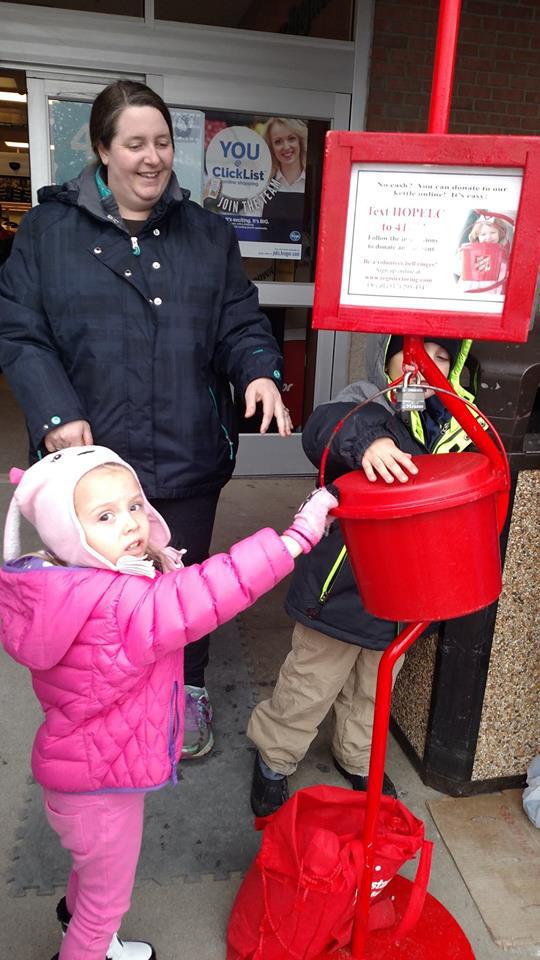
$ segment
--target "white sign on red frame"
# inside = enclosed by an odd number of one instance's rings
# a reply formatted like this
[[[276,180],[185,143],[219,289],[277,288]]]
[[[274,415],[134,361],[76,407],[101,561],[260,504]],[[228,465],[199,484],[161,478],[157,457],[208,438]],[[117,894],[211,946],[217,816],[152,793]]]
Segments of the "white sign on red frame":
[[[526,341],[531,322],[540,258],[540,138],[331,132],[327,135],[316,277],[313,327],[322,329],[425,334],[432,333],[481,339]]]

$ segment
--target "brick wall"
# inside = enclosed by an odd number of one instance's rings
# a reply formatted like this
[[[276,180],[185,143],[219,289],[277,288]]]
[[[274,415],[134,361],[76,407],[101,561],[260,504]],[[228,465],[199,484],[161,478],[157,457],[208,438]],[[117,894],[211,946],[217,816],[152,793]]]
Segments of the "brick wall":
[[[463,0],[461,14],[449,133],[493,133],[531,135],[540,135],[540,0]],[[439,4],[438,0],[375,0],[373,45],[366,130],[424,132],[427,128]]]

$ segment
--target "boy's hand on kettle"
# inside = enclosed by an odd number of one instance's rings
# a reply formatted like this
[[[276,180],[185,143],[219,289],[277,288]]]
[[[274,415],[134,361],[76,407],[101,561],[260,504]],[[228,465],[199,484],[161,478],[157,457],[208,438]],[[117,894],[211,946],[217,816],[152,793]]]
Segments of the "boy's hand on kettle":
[[[395,478],[402,483],[408,482],[409,475],[418,474],[418,469],[412,460],[412,455],[401,450],[390,437],[383,437],[374,441],[366,450],[361,461],[361,465],[368,480],[372,482],[376,481],[379,475],[387,483],[393,483]]]
[[[92,445],[93,439],[90,424],[84,420],[77,420],[75,421],[69,421],[49,431],[44,438],[44,444],[48,452],[53,452],[73,446],[83,446]]]

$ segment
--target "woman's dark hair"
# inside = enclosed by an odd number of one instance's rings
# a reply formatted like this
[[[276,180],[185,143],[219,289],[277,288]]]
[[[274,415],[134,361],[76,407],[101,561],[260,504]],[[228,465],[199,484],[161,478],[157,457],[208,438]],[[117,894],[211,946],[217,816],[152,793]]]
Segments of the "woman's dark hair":
[[[147,106],[155,108],[160,112],[167,124],[173,145],[174,139],[171,117],[167,106],[161,97],[154,91],[144,84],[130,80],[117,80],[110,84],[98,94],[93,104],[90,117],[89,128],[91,144],[95,154],[99,158],[98,147],[100,143],[108,150],[112,140],[116,133],[118,117],[126,107],[133,106],[142,107]]]

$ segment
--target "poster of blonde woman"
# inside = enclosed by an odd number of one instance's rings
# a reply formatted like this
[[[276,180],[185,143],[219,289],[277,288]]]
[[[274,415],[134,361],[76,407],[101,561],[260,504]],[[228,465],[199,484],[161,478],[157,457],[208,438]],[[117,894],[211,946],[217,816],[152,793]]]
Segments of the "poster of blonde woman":
[[[281,117],[262,118],[208,113],[205,117],[205,182],[203,192],[203,206],[227,218],[236,229],[242,255],[246,257],[301,260],[308,128],[303,120]]]
[[[279,193],[305,193],[305,178],[307,151],[308,128],[303,120],[279,117],[269,119],[264,128],[264,138],[270,150],[272,161],[272,178],[279,183]]]

